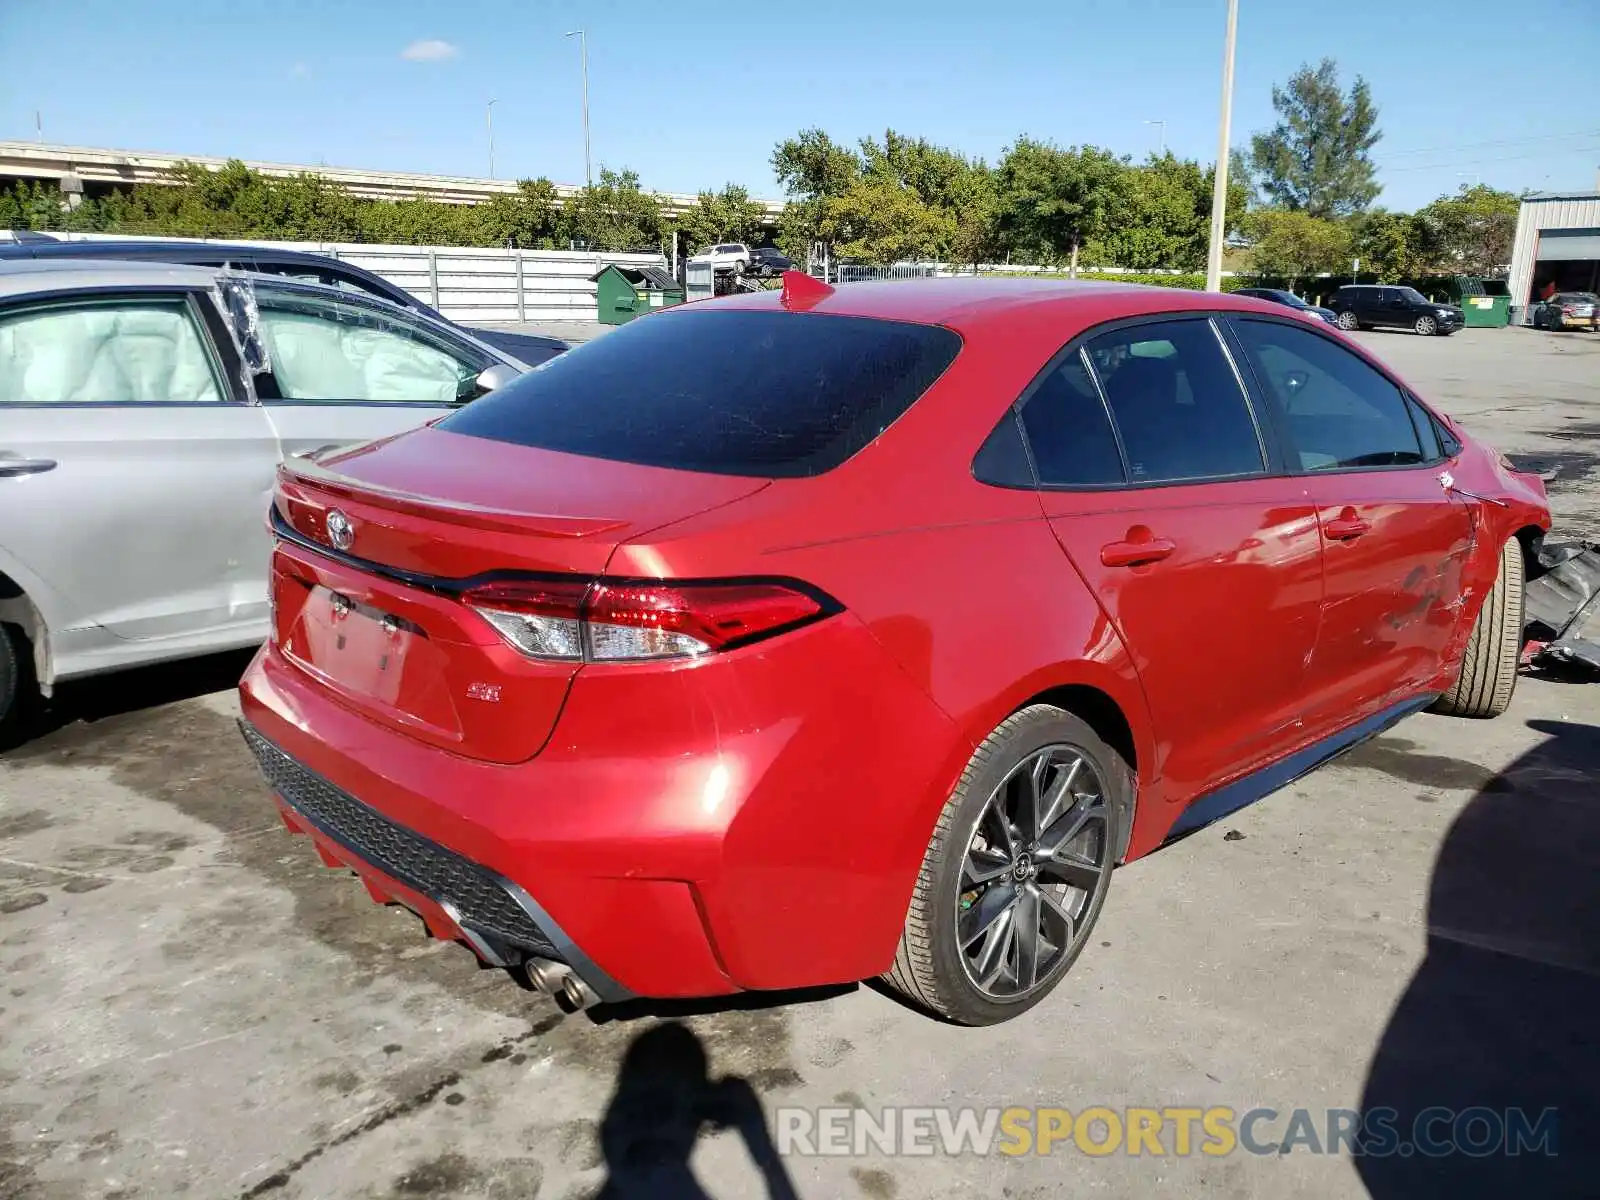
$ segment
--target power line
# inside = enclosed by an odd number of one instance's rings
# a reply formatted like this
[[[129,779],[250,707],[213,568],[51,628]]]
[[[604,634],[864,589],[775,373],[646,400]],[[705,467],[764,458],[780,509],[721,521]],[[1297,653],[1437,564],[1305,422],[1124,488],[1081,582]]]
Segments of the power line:
[[[1532,135],[1522,137],[1434,147],[1415,148],[1395,151],[1385,151],[1371,155],[1375,159],[1384,159],[1410,155],[1453,152],[1459,150],[1524,144],[1529,142],[1600,136],[1600,128],[1556,134]]]
[[[1519,154],[1498,155],[1489,157],[1461,159],[1448,159],[1435,163],[1387,168],[1379,166],[1379,174],[1389,174],[1429,170],[1438,171],[1460,166],[1487,165],[1510,161],[1544,158],[1560,155],[1584,153],[1600,151],[1600,141],[1592,145],[1577,146],[1552,150],[1548,149]]]

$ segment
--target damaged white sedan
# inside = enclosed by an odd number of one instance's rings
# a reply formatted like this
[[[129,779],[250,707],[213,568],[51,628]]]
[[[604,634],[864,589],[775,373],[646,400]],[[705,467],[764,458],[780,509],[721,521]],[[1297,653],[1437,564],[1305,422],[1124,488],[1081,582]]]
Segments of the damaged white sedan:
[[[45,691],[64,679],[259,643],[268,630],[266,509],[277,466],[286,456],[388,436],[428,421],[520,375],[528,366],[440,321],[369,297],[314,284],[210,268],[110,261],[38,262],[0,263],[0,728],[30,685]]]

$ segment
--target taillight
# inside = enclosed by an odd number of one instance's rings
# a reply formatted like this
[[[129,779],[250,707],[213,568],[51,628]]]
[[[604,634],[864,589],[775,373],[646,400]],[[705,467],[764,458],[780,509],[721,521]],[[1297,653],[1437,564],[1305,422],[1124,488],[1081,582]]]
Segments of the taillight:
[[[536,581],[527,580],[486,585],[472,589],[463,595],[462,600],[481,614],[511,646],[529,657],[548,659],[579,659],[583,658],[581,616],[582,604],[590,585],[588,580]]]
[[[478,586],[464,593],[461,600],[485,618],[508,644],[530,658],[577,661],[628,661],[699,656],[728,649],[803,625],[833,611],[829,604],[802,587],[770,581],[715,583],[660,583],[516,580]]]

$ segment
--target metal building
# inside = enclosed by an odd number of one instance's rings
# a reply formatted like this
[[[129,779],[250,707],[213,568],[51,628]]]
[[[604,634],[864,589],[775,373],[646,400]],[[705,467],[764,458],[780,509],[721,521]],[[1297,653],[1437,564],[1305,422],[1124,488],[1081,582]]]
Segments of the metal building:
[[[1542,298],[1548,291],[1600,291],[1600,192],[1537,193],[1523,199],[1519,213],[1508,280],[1513,324],[1525,321],[1528,305]]]

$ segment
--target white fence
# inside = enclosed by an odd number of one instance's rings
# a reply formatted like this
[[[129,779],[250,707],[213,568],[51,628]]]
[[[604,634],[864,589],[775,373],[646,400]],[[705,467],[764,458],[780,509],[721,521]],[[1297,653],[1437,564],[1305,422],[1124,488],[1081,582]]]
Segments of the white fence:
[[[932,261],[920,262],[903,261],[887,265],[832,264],[830,279],[834,282],[849,282],[890,279],[943,278],[981,274],[1038,274],[1065,275],[1068,269],[1063,265],[1049,265],[1009,263],[958,264]],[[1164,268],[1147,269],[1106,266],[1080,265],[1079,275],[1173,275],[1200,274],[1204,272]],[[814,263],[812,273],[821,277],[822,272]],[[1223,277],[1233,277],[1237,272],[1223,271]]]
[[[426,302],[452,320],[465,324],[597,320],[596,287],[589,279],[606,264],[665,267],[665,258],[659,254],[528,250],[488,248],[208,239],[237,244],[318,253],[364,268]],[[169,240],[106,234],[57,233],[52,236],[73,240]]]

